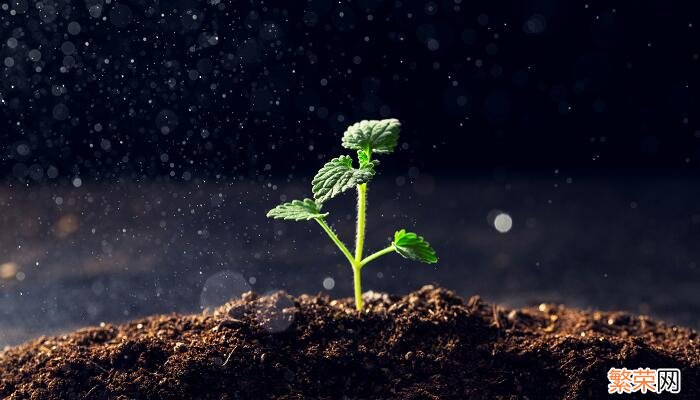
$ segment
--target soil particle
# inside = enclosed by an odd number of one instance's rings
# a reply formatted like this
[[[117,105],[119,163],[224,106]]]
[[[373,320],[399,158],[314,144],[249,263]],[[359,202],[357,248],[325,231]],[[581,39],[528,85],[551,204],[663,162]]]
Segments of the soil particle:
[[[182,353],[187,351],[187,345],[181,342],[177,342],[174,347],[174,352],[177,353]]]
[[[623,312],[583,311],[545,303],[537,307],[512,310],[486,303],[476,296],[465,300],[447,290],[429,286],[400,298],[373,292],[365,293],[366,311],[356,312],[351,299],[333,300],[325,296],[302,296],[295,298],[281,292],[262,297],[250,292],[218,308],[212,315],[159,315],[124,324],[87,328],[62,336],[38,339],[0,352],[0,398],[17,399],[469,399],[607,399],[607,371],[612,367],[680,368],[682,375],[682,393],[667,396],[674,399],[700,399],[700,339],[695,331]]]

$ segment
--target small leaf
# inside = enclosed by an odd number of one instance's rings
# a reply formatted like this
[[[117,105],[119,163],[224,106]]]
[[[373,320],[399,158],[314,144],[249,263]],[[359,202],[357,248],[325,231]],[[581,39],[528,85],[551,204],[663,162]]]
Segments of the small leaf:
[[[302,221],[303,220],[309,220],[317,218],[323,218],[329,214],[320,212],[321,207],[312,200],[307,198],[302,201],[298,200],[294,200],[291,202],[281,204],[272,209],[267,213],[267,217],[278,219]]]
[[[361,168],[357,169],[353,168],[352,163],[352,158],[348,156],[341,156],[331,160],[324,165],[315,176],[312,181],[312,191],[317,202],[322,203],[334,197],[343,192],[353,188],[357,185],[368,182],[375,175],[374,164],[370,162]]]
[[[342,144],[345,148],[357,150],[368,150],[375,153],[385,154],[393,152],[397,144],[401,123],[396,119],[385,119],[383,120],[365,120],[351,125],[345,132],[342,139]]]
[[[380,160],[370,160],[370,155],[368,151],[364,150],[357,150],[357,155],[360,166],[360,169],[371,168],[373,168],[380,164]]]
[[[395,232],[395,237],[392,245],[397,252],[398,253],[405,258],[430,264],[435,263],[438,261],[435,250],[430,245],[424,238],[412,232],[407,232],[403,229]]]
[[[357,150],[357,155],[359,163],[359,164],[361,168],[369,164],[370,156],[367,150]]]

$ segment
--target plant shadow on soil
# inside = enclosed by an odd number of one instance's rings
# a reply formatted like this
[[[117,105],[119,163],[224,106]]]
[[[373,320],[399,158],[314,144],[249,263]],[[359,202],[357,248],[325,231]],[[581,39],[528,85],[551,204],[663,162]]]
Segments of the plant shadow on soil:
[[[41,338],[0,354],[0,397],[12,399],[120,398],[139,399],[307,399],[368,398],[385,399],[494,399],[503,398],[558,399],[607,398],[607,371],[612,367],[679,368],[682,372],[682,392],[668,398],[691,399],[700,397],[700,347],[696,331],[621,312],[582,311],[553,304],[542,304],[536,308],[508,309],[486,303],[476,296],[465,299],[448,290],[427,286],[401,298],[373,292],[364,293],[368,308],[361,315],[355,310],[351,299],[333,300],[325,296],[291,296],[281,291],[262,297],[249,292],[208,314],[154,316],[124,324],[87,328],[59,337]]]

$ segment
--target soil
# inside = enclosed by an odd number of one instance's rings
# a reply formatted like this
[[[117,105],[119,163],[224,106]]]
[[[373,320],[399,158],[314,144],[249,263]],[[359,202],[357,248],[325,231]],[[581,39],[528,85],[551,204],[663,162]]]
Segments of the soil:
[[[189,315],[159,315],[120,325],[105,324],[56,337],[44,337],[0,352],[0,399],[468,399],[586,399],[607,397],[607,371],[612,367],[680,368],[683,376],[680,394],[664,394],[671,399],[700,399],[700,339],[695,331],[623,312],[584,311],[553,304],[513,310],[484,302],[477,296],[465,299],[445,289],[426,286],[401,298],[372,292],[365,293],[366,310],[360,314],[354,310],[352,299],[333,300],[326,296],[290,296],[281,291],[262,297],[250,292],[208,313]]]

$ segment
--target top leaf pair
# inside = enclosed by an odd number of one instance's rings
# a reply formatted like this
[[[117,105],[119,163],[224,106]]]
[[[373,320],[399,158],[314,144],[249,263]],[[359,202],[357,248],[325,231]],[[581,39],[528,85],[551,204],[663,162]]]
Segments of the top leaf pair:
[[[314,199],[297,200],[277,206],[268,213],[268,217],[299,221],[324,218],[329,214],[320,212],[324,202],[346,191],[368,182],[373,178],[378,161],[372,159],[372,154],[385,154],[393,152],[397,144],[400,128],[400,122],[396,119],[362,121],[354,124],[345,131],[342,140],[343,147],[356,151],[359,167],[353,167],[354,160],[350,156],[344,155],[328,161],[318,172],[312,180],[312,191]]]
[[[375,165],[379,162],[370,160],[373,154],[385,154],[393,152],[397,144],[400,127],[400,122],[396,119],[384,119],[386,120],[363,121],[351,125],[345,132],[342,139],[342,146],[349,149],[356,150],[359,164],[358,168],[354,168],[352,158],[348,156],[342,156],[332,159],[323,166],[312,180],[312,190],[316,203],[320,206],[328,200],[346,191],[354,188],[358,185],[369,182],[375,174]]]

